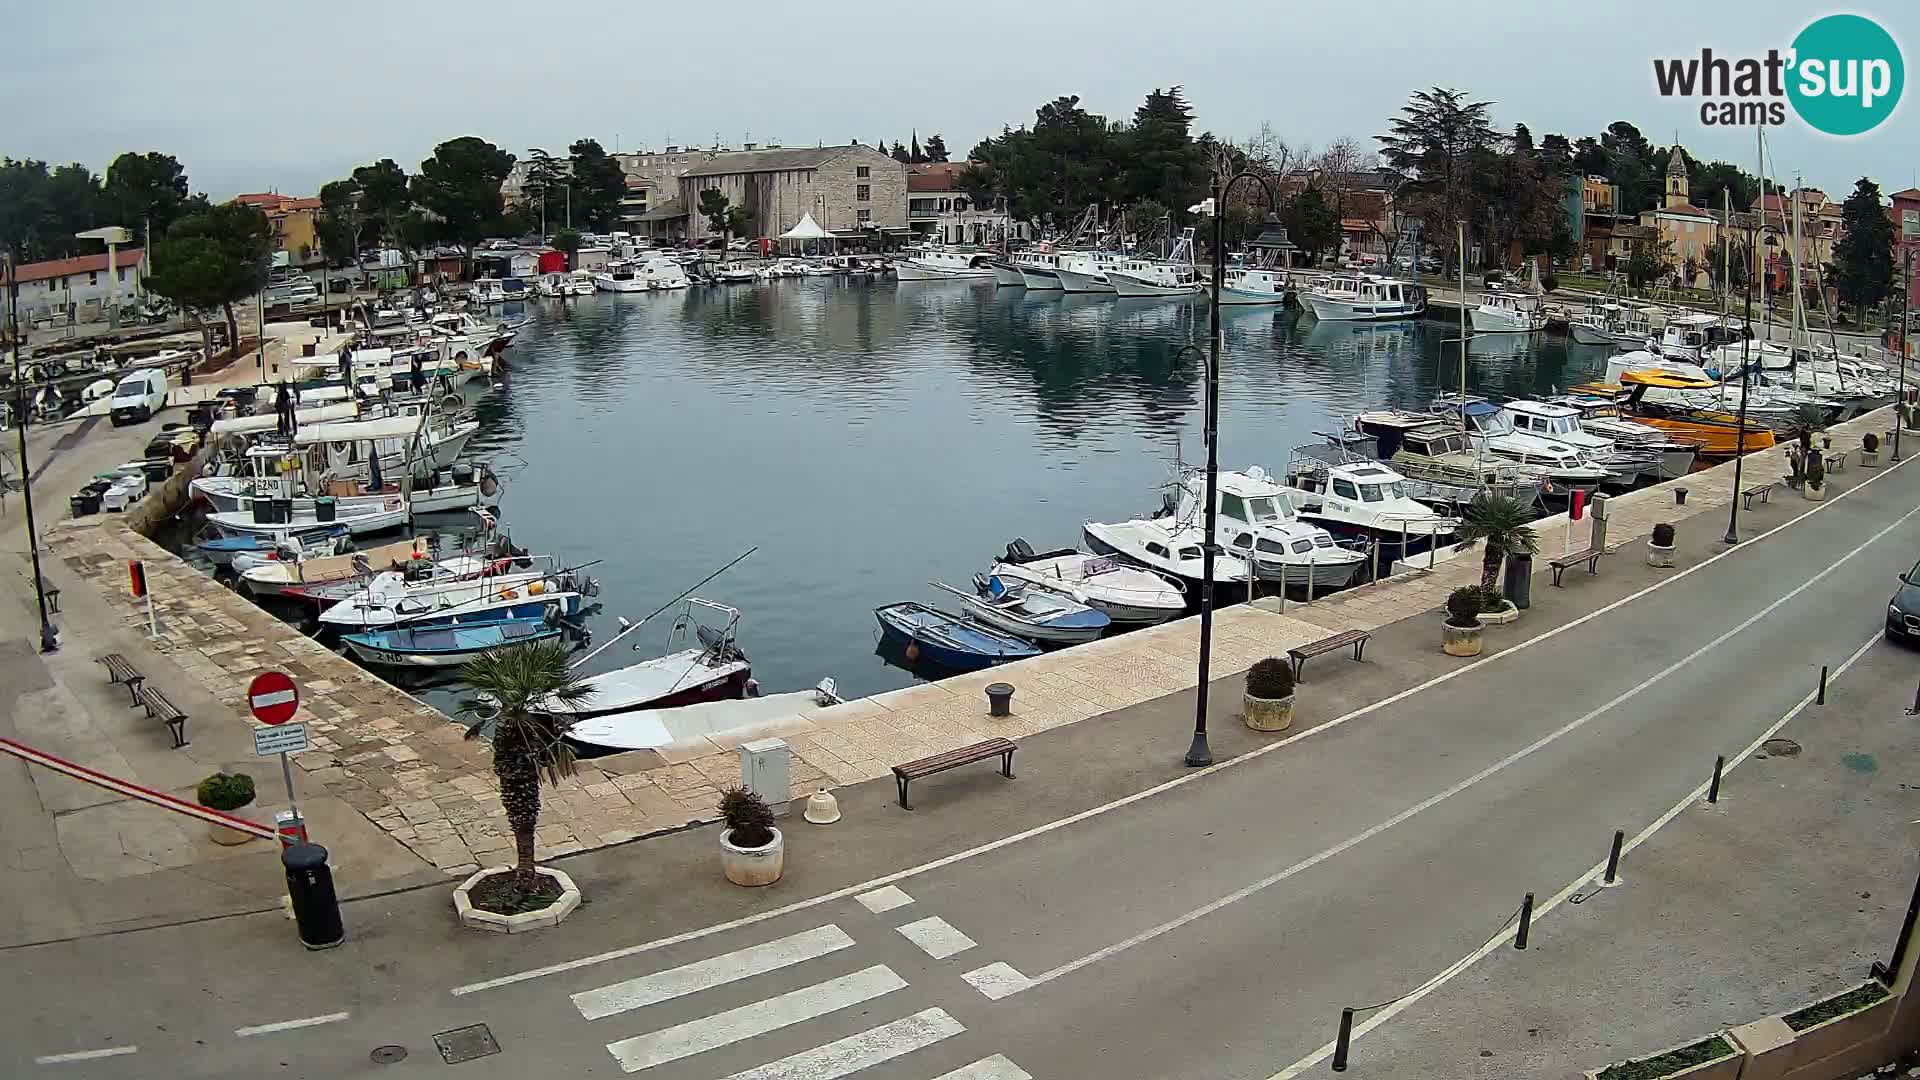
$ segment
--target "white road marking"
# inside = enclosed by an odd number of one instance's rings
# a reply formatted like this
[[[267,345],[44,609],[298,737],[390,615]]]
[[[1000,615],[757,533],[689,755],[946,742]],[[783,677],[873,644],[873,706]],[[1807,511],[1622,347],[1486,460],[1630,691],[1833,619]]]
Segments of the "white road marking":
[[[351,1013],[339,1012],[306,1018],[238,1028],[234,1032],[235,1036],[243,1038],[302,1028],[317,1026],[349,1019]]]
[[[879,914],[913,903],[913,898],[897,887],[892,885],[887,886],[854,896],[857,901],[872,913]]]
[[[585,1019],[592,1020],[662,1002],[714,986],[722,985],[821,957],[853,945],[853,939],[836,926],[829,925],[682,966],[572,995],[572,1000]]]
[[[1262,879],[1133,936],[1031,977],[1031,985],[1041,985],[1164,935],[1322,863],[1471,788],[1604,715],[1707,654],[1805,592],[1872,545],[1920,513],[1917,506],[1785,594],[1696,649],[1573,720],[1451,786],[1342,841]]]
[[[786,1057],[777,1061],[732,1075],[726,1080],[836,1080],[964,1032],[966,1028],[941,1008],[930,1008],[914,1015]]]
[[[898,932],[934,959],[944,959],[973,948],[976,943],[937,915],[896,927]]]
[[[1354,1042],[1415,1004],[1509,941],[1503,934],[1454,963],[1439,976],[1355,1026],[1349,1037]],[[1704,798],[1711,780],[1699,785],[1640,832],[1622,844],[1623,855],[1642,845],[1689,807]],[[1817,690],[1810,692],[1727,762],[1722,774],[1731,772],[1817,699]],[[1604,875],[1605,863],[1602,859],[1534,910],[1534,923]],[[1331,1056],[1336,1046],[1331,1042],[1272,1076],[1267,1080],[1292,1080]],[[1830,684],[1870,650],[1882,635],[1877,631],[1834,670],[1829,679]]]
[[[1031,1075],[1002,1055],[997,1054],[942,1075],[935,1080],[1032,1080]]]
[[[961,978],[989,999],[998,1000],[1027,989],[1031,984],[1031,980],[1010,965],[1004,962],[998,962],[964,973]]]
[[[41,1056],[34,1059],[36,1064],[47,1065],[91,1060],[124,1055],[129,1055],[137,1052],[138,1046],[123,1046],[102,1049],[72,1052]]]
[[[906,986],[907,982],[884,965],[876,965],[848,975],[652,1033],[607,1044],[607,1048],[625,1072],[636,1072],[770,1032],[885,995]]]
[[[1469,665],[1465,665],[1283,739],[1261,745],[1241,755],[1204,768],[1187,771],[1154,787],[970,848],[833,891],[740,918],[641,943],[452,988],[451,995],[462,996],[612,961],[764,922],[849,897],[883,890],[885,886],[951,866],[1093,819],[1190,784],[1221,771],[1239,767],[1285,749],[1302,740],[1318,736],[1454,679],[1481,670],[1583,625],[1636,600],[1652,594],[1758,542],[1840,504],[1853,495],[1917,459],[1910,458],[1897,465],[1890,465],[1854,488],[1841,492],[1796,518],[1743,540],[1740,544],[1667,576],[1638,592],[1619,599]]]

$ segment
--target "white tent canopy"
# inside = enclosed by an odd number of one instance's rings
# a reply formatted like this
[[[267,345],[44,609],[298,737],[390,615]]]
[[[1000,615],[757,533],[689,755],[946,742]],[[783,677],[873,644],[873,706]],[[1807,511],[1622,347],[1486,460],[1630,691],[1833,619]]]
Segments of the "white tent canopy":
[[[793,228],[781,234],[779,240],[817,240],[834,238],[832,234],[819,226],[808,211]]]

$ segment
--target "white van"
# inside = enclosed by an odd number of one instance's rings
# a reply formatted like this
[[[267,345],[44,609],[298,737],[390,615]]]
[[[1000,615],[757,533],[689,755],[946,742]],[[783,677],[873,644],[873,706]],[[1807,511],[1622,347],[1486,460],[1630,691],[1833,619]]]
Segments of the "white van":
[[[168,390],[167,376],[161,369],[146,369],[131,372],[123,376],[112,393],[110,418],[113,425],[146,421],[165,407]]]

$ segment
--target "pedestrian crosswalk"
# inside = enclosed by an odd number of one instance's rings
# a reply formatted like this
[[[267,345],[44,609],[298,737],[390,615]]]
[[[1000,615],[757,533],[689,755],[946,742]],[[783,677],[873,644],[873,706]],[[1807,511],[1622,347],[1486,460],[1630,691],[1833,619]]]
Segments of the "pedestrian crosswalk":
[[[858,944],[841,926],[828,924],[572,994],[570,1000],[584,1020],[636,1030],[604,1044],[621,1071],[682,1080],[839,1080],[900,1059],[928,1080],[1033,1080],[1030,1074],[1002,1054],[993,1054],[954,1068],[967,1044],[962,1040],[935,1054],[931,1049],[968,1032],[963,1023],[946,1009],[913,1000],[908,980],[886,963],[869,963],[845,974],[809,974],[813,964],[841,970],[864,961],[833,958]],[[902,937],[934,961],[943,961],[977,947],[967,935],[938,916],[926,916],[883,931],[895,944],[872,939],[868,945],[893,950],[885,957],[900,965]],[[777,1046],[775,1054],[803,1044],[812,1037],[823,1039],[817,1044],[735,1072],[759,1045]],[[878,915],[913,902],[904,893],[860,905]],[[948,970],[952,986],[965,988],[957,966]],[[717,1009],[720,998],[731,1004],[750,994],[760,995],[745,1003]],[[905,1075],[894,1065],[886,1075]],[[911,960],[901,970],[921,968]]]

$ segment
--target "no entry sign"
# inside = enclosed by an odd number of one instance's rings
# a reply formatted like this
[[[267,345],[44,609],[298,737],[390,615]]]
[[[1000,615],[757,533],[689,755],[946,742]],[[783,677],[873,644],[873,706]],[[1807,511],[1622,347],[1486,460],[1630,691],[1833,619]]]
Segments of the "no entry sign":
[[[289,676],[280,672],[265,672],[253,679],[248,690],[250,708],[254,718],[267,725],[279,725],[292,718],[298,707],[299,699],[297,688]]]

